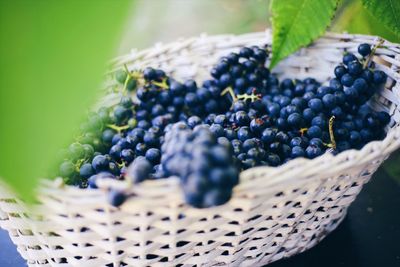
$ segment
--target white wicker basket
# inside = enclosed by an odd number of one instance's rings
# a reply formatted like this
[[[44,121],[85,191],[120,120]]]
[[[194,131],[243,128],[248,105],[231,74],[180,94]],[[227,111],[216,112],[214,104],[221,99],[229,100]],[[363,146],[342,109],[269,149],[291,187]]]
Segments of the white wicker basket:
[[[8,231],[18,250],[31,266],[199,266],[261,266],[285,257],[289,257],[312,247],[338,226],[344,217],[348,208],[363,186],[389,154],[400,146],[400,106],[400,46],[385,41],[374,58],[378,68],[384,70],[389,77],[386,87],[371,102],[372,108],[389,112],[393,118],[385,140],[369,143],[361,151],[349,150],[336,156],[326,154],[313,160],[297,159],[277,168],[263,167],[254,168],[241,173],[241,183],[235,188],[233,198],[225,205],[207,209],[197,209],[187,206],[182,198],[177,179],[149,181],[130,189],[135,196],[131,198],[119,209],[108,205],[105,192],[101,190],[83,190],[47,181],[40,188],[40,204],[28,208],[2,185],[0,192],[0,226]],[[227,35],[209,36],[187,39],[165,45],[161,44],[140,52],[135,51],[114,61],[115,67],[126,63],[130,69],[142,68],[146,66],[160,67],[178,79],[191,78],[201,79],[208,76],[208,70],[218,57],[246,45],[270,44],[271,37],[268,31],[237,36]],[[302,78],[311,75],[323,83],[332,75],[335,64],[339,63],[345,50],[354,51],[360,43],[376,44],[379,38],[363,35],[329,34],[282,62],[275,70],[281,77]],[[114,186],[125,186],[121,183]]]

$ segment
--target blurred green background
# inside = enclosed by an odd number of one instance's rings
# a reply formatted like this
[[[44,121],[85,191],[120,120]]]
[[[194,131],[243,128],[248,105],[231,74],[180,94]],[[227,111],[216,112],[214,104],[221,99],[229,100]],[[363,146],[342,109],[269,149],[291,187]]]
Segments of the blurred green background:
[[[132,48],[145,48],[157,42],[166,42],[175,40],[180,37],[192,37],[202,33],[215,34],[234,33],[239,34],[254,31],[261,31],[270,26],[269,10],[270,0],[137,0],[131,11],[125,28],[125,32],[119,47],[119,54],[127,53]],[[375,34],[395,42],[400,41],[394,34],[385,28],[375,19],[365,11],[361,4],[361,0],[343,0],[339,6],[337,13],[330,30],[338,32],[346,31],[350,33]]]

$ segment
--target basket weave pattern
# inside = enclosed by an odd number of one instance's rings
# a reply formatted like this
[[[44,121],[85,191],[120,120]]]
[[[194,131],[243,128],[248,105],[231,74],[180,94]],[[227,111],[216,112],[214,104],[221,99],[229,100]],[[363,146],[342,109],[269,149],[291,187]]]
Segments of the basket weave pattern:
[[[295,159],[280,167],[258,167],[242,172],[240,184],[235,188],[233,198],[225,205],[207,209],[195,209],[185,205],[176,179],[147,181],[130,189],[133,195],[119,210],[108,205],[106,192],[99,190],[84,190],[60,185],[55,182],[44,181],[40,189],[39,204],[28,208],[3,186],[0,187],[0,226],[8,231],[18,250],[31,266],[194,266],[261,266],[285,257],[291,256],[311,248],[337,227],[344,217],[348,207],[379,166],[400,144],[400,82],[400,45],[385,42],[382,47],[377,49],[374,59],[378,69],[384,70],[389,76],[386,86],[370,103],[374,109],[387,111],[393,117],[385,140],[369,143],[361,151],[349,150],[336,156],[326,154],[313,160]],[[128,55],[115,59],[113,63],[116,68],[126,63],[129,69],[138,69],[146,66],[159,67],[179,80],[194,78],[199,81],[208,77],[208,71],[220,56],[246,45],[270,44],[271,36],[268,31],[237,36],[203,36],[154,47],[140,52],[134,51]],[[378,38],[361,35],[328,34],[309,47],[302,50],[284,61],[274,70],[280,77],[301,78],[312,76],[322,83],[332,75],[334,66],[340,62],[344,51],[354,51],[360,43],[378,44]],[[112,186],[125,187],[124,183],[117,183]],[[107,86],[115,85],[110,79]]]

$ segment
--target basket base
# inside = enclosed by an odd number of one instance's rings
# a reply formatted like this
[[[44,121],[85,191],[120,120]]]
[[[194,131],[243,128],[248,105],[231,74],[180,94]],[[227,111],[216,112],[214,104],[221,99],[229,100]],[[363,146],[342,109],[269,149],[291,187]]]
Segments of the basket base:
[[[273,254],[269,258],[267,254],[261,261],[256,262],[252,261],[245,261],[238,264],[237,266],[250,266],[254,267],[255,266],[260,267],[265,266],[276,261],[294,256],[307,251],[312,248],[318,244],[327,236],[332,232],[342,223],[345,218],[347,214],[347,209],[340,212],[340,213],[336,219],[332,220],[326,225],[322,227],[320,231],[309,238],[301,241],[301,243],[304,243],[304,246],[300,244],[296,244],[294,248],[290,250],[288,250],[281,248],[282,252],[280,253]]]

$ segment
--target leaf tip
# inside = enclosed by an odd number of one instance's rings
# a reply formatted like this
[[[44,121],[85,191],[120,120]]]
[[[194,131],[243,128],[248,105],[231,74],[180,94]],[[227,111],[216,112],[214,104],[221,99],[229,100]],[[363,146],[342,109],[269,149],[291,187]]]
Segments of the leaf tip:
[[[272,69],[281,61],[281,60],[282,59],[277,56],[272,55],[271,62],[270,60],[269,68]]]

